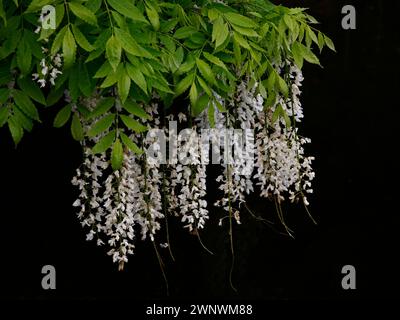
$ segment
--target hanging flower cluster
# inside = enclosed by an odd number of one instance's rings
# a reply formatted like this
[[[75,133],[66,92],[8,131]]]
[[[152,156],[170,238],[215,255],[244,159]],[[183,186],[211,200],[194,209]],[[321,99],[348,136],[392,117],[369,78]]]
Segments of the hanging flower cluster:
[[[38,73],[32,73],[32,79],[36,81],[40,86],[42,88],[46,86],[47,80],[54,86],[55,84],[55,80],[57,79],[58,75],[63,73],[58,69],[62,67],[62,54],[58,53],[42,59],[39,65],[39,69]],[[48,49],[42,46],[42,50],[45,55],[48,51]]]
[[[159,258],[157,247],[169,248],[168,218],[176,217],[189,232],[198,236],[219,206],[226,215],[220,218],[220,225],[228,217],[232,242],[232,221],[239,223],[247,207],[246,200],[251,192],[274,201],[280,219],[288,232],[280,205],[283,201],[308,203],[307,195],[313,192],[311,183],[315,175],[311,166],[313,158],[305,154],[304,148],[311,140],[301,136],[298,126],[304,114],[300,100],[302,77],[303,62],[320,64],[314,49],[335,48],[330,38],[314,28],[317,21],[302,8],[290,8],[275,5],[268,0],[230,1],[200,0],[196,1],[118,0],[99,0],[77,1],[15,0],[0,2],[0,127],[7,125],[15,145],[40,121],[38,104],[58,108],[53,127],[59,128],[68,124],[73,138],[81,143],[83,154],[82,163],[72,181],[80,193],[73,205],[77,209],[79,221],[87,231],[86,238],[104,247],[121,270],[140,240],[150,239]],[[207,178],[210,163],[219,163],[221,171],[215,179],[218,191],[216,203],[208,203]],[[177,126],[170,125],[177,119]]]

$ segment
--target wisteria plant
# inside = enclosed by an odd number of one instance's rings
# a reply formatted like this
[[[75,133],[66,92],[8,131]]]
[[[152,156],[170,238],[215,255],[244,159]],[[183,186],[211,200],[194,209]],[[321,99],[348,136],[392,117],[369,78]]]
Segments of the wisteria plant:
[[[266,0],[224,1],[200,0],[196,1],[116,0],[0,0],[0,127],[7,125],[16,146],[40,119],[39,110],[51,106],[60,108],[54,120],[54,127],[70,126],[72,138],[80,142],[83,152],[83,161],[71,183],[79,188],[79,197],[72,205],[77,208],[79,221],[88,230],[87,238],[104,247],[121,270],[140,240],[150,239],[159,257],[157,247],[169,247],[169,233],[166,240],[157,233],[162,228],[169,228],[165,222],[169,217],[176,216],[190,232],[198,236],[212,212],[212,205],[206,202],[207,165],[203,160],[207,150],[199,139],[194,139],[184,153],[190,155],[190,162],[182,161],[180,150],[176,161],[159,162],[146,151],[151,147],[156,153],[163,153],[163,146],[152,130],[156,128],[170,136],[173,132],[167,123],[177,119],[180,128],[197,132],[208,127],[208,138],[218,142],[233,129],[241,129],[247,136],[246,153],[236,154],[231,161],[222,163],[220,176],[216,179],[222,197],[214,204],[227,213],[219,220],[221,225],[228,221],[232,252],[232,223],[240,223],[240,214],[246,212],[246,197],[251,191],[273,201],[283,226],[291,233],[284,220],[281,205],[283,201],[302,202],[307,210],[307,194],[312,193],[311,182],[315,176],[311,166],[313,158],[305,155],[303,146],[311,141],[301,136],[297,127],[303,116],[300,100],[303,61],[319,65],[314,49],[334,48],[332,41],[314,27],[318,22],[302,8],[288,8]],[[221,143],[219,149],[226,152],[230,146]],[[183,142],[167,139],[167,145]],[[178,100],[180,108],[173,108]]]

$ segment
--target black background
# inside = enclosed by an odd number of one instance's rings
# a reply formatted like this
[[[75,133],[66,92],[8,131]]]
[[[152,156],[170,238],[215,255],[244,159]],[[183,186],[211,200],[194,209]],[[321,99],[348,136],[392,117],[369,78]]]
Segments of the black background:
[[[201,238],[215,254],[211,257],[199,244],[196,238],[187,234],[178,221],[171,222],[171,244],[177,261],[173,263],[165,250],[163,254],[170,286],[170,297],[166,298],[166,290],[152,246],[148,243],[139,243],[124,272],[119,272],[103,249],[87,241],[71,205],[77,194],[69,182],[81,160],[80,146],[71,139],[68,128],[56,130],[50,127],[57,108],[42,109],[43,124],[35,127],[32,134],[26,135],[16,150],[5,127],[0,132],[0,297],[16,299],[94,299],[119,298],[151,301],[155,299],[196,302],[205,299],[266,300],[393,298],[399,298],[399,276],[398,247],[399,211],[395,201],[397,186],[398,143],[396,137],[398,126],[399,20],[396,16],[400,9],[398,1],[322,1],[285,1],[288,6],[305,6],[322,24],[318,26],[334,40],[338,53],[324,51],[321,57],[323,68],[307,65],[304,70],[303,99],[305,117],[301,130],[314,141],[307,151],[316,156],[315,167],[317,175],[314,185],[315,195],[310,199],[312,212],[319,225],[313,225],[302,208],[286,208],[288,224],[295,230],[295,240],[282,236],[243,213],[242,225],[234,228],[236,255],[234,279],[238,294],[230,288],[228,277],[231,262],[226,228],[217,227],[220,212],[210,208],[211,221]],[[41,267],[46,264],[55,265],[57,272],[57,289],[46,291],[41,288]],[[341,267],[348,264],[355,265],[357,272],[357,289],[345,291],[341,287]],[[357,30],[341,29],[341,7],[352,3],[357,9]],[[276,221],[274,208],[267,202],[251,198],[249,204],[256,213]]]

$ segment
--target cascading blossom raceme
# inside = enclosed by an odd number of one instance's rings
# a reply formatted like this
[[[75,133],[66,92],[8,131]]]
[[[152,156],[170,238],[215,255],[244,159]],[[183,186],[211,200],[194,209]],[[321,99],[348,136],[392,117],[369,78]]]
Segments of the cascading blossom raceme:
[[[291,65],[290,70],[290,77],[292,82],[290,99],[279,97],[273,107],[264,112],[259,113],[258,117],[259,121],[256,126],[257,132],[257,158],[256,162],[257,172],[255,176],[261,189],[260,195],[264,197],[274,197],[279,203],[285,200],[285,194],[292,202],[301,198],[305,205],[309,205],[305,193],[312,193],[311,182],[315,175],[311,167],[311,163],[314,158],[304,156],[304,145],[311,142],[309,138],[299,137],[296,122],[300,122],[303,117],[303,110],[299,99],[301,82],[303,79],[301,71],[297,68]],[[292,120],[292,124],[288,127],[284,119],[274,120],[274,115],[280,107]]]
[[[190,232],[204,228],[205,222],[208,218],[207,202],[204,198],[206,195],[206,166],[201,160],[200,142],[196,134],[196,128],[192,128],[185,146],[180,154],[186,159],[182,159],[183,164],[178,164],[175,169],[176,171],[175,184],[180,192],[177,198],[178,207],[181,217],[181,221],[185,224],[185,228],[188,228]],[[189,165],[185,163],[189,161]]]
[[[217,182],[221,182],[220,188],[224,193],[224,197],[216,202],[215,205],[223,207],[225,211],[233,215],[239,225],[240,223],[240,210],[241,204],[245,202],[245,196],[254,191],[252,178],[254,163],[255,148],[254,143],[254,136],[255,122],[258,113],[263,110],[263,97],[259,94],[255,94],[256,86],[249,90],[247,89],[248,81],[243,81],[236,87],[236,92],[229,104],[229,110],[232,110],[233,116],[228,114],[225,121],[228,128],[222,138],[222,145],[224,148],[224,155],[225,159],[223,174],[217,178]],[[239,129],[239,132],[234,129]]]
[[[160,190],[161,178],[158,162],[147,158],[145,154],[138,155],[130,151],[124,152],[122,167],[118,170],[112,171],[108,162],[104,160],[106,154],[94,155],[90,148],[85,148],[85,159],[82,168],[78,168],[76,176],[72,179],[72,184],[78,186],[80,193],[78,198],[73,205],[80,208],[78,217],[81,221],[82,226],[91,228],[86,238],[90,240],[97,238],[97,245],[107,244],[110,248],[108,254],[112,256],[114,262],[119,263],[119,269],[123,269],[124,265],[128,260],[128,255],[132,254],[137,236],[135,232],[139,232],[141,240],[145,240],[148,236],[153,242],[156,233],[161,227],[159,220],[165,216],[161,213],[162,207]],[[143,140],[140,134],[130,138],[138,144],[141,139],[144,148],[154,144],[154,136],[150,135]],[[146,109],[153,118],[150,125],[154,126],[160,124],[157,115],[157,104],[154,104]],[[94,99],[89,99],[85,101],[87,108],[91,110]],[[96,137],[84,143],[99,143],[102,137]],[[105,139],[111,132],[102,134]],[[103,172],[109,173],[105,177]]]

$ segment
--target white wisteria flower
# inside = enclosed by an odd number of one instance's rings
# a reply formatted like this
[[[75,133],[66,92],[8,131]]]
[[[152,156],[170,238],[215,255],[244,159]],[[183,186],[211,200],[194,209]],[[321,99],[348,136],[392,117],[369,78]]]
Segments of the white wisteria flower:
[[[48,80],[51,85],[55,86],[55,81],[59,75],[63,72],[59,70],[62,69],[62,53],[57,53],[54,55],[48,55],[44,58],[42,58],[39,64],[39,71],[32,74],[32,79],[40,84],[41,88],[45,87]],[[47,53],[49,49],[42,47],[43,53]]]

